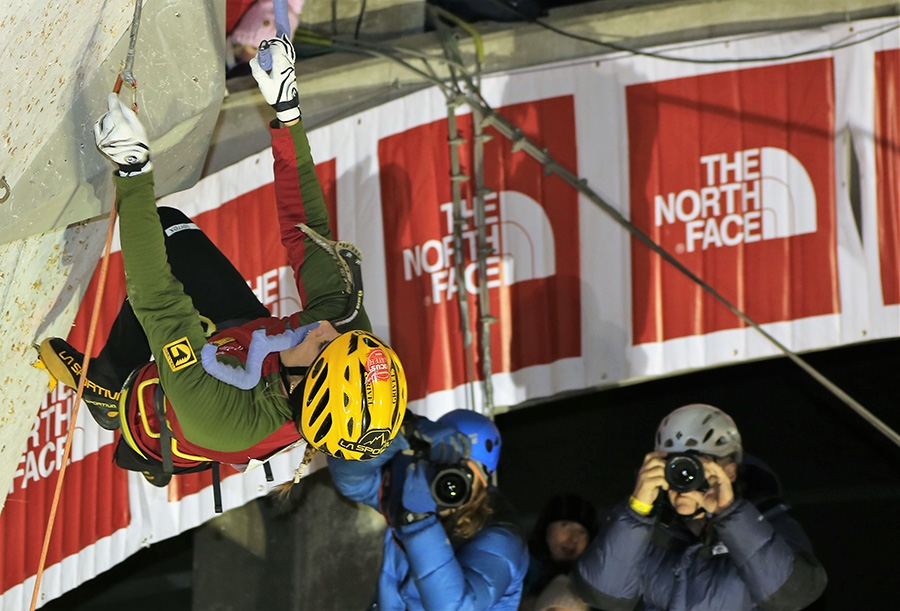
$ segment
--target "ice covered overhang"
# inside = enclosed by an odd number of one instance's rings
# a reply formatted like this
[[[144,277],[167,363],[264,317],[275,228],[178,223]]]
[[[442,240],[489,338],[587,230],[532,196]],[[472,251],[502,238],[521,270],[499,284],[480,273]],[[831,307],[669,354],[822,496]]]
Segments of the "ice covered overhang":
[[[95,148],[91,125],[106,109],[106,99],[126,58],[135,0],[3,0],[0,4],[0,143],[0,177],[0,327],[0,343],[3,347],[0,376],[0,498],[4,500],[49,379],[45,373],[31,367],[37,355],[31,344],[50,334],[66,336],[104,244],[105,220],[113,201],[111,166]],[[156,190],[161,195],[191,186],[200,175],[224,94],[224,0],[145,0],[136,43],[133,72],[138,84],[136,99],[141,119],[148,130],[156,166]],[[122,98],[130,101],[131,91],[123,86]]]
[[[9,196],[0,206],[0,244],[34,236],[109,212],[112,202],[110,166],[93,145],[92,125],[106,107],[106,99],[126,58],[135,0],[4,1],[0,7],[0,35],[3,71],[0,104],[4,117],[1,136],[5,153],[0,161],[0,174],[6,179],[0,197]],[[197,181],[224,93],[224,0],[145,0],[136,42],[133,72],[137,81],[136,98],[140,115],[152,142],[157,192],[161,195],[182,189]],[[131,89],[123,87],[122,98],[131,100]]]

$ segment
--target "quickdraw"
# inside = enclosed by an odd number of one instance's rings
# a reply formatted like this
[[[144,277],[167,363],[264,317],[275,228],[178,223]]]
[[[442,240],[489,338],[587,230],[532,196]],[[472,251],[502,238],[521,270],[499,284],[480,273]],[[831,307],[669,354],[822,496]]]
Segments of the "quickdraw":
[[[113,93],[119,94],[123,83],[130,84],[132,91],[132,110],[137,113],[137,105],[136,96],[137,82],[132,73],[137,35],[140,23],[142,4],[141,0],[136,0],[135,9],[130,31],[129,47],[123,67],[116,79],[113,89]]]

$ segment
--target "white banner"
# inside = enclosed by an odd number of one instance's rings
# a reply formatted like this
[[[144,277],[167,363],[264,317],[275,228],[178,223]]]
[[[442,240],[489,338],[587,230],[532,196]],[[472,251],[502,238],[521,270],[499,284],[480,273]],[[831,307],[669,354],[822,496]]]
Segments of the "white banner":
[[[700,63],[641,56],[606,56],[486,78],[482,87],[486,101],[635,224],[793,351],[812,350],[900,335],[900,35],[894,18],[830,26],[817,30],[709,41],[658,52]],[[493,139],[484,146],[488,255],[494,399],[496,405],[513,405],[563,392],[775,355],[778,350],[581,196],[490,129]],[[388,339],[406,364],[412,410],[434,417],[469,403],[468,369],[461,341],[455,263],[461,255],[472,330],[478,343],[474,223],[464,228],[461,252],[453,247],[449,149],[445,100],[439,90],[425,90],[312,132],[309,138],[337,236],[355,242],[364,253],[365,302],[376,333]],[[86,422],[68,478],[80,477],[62,506],[42,600],[60,595],[147,545],[198,525],[213,515],[208,474],[177,477],[166,491],[111,466],[112,436]],[[274,315],[287,315],[299,304],[277,236],[269,150],[202,180],[196,187],[160,202],[183,209],[228,255]],[[68,425],[72,396],[61,389],[48,396],[0,521],[3,555],[1,610],[22,609],[29,599],[55,473],[56,444]],[[259,473],[230,474],[223,482],[225,507],[235,507],[265,493],[269,486]],[[459,149],[463,171],[472,174],[472,115],[460,108],[458,120],[467,144]],[[103,310],[107,330],[123,295],[121,277]],[[297,452],[276,464],[276,483],[289,478],[300,457]],[[473,183],[463,183],[465,213],[471,218]],[[769,58],[777,55],[793,59],[711,63],[707,60]]]

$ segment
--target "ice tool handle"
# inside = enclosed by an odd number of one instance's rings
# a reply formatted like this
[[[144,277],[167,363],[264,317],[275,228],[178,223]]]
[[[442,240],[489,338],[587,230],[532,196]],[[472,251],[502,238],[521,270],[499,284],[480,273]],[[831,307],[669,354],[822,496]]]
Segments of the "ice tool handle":
[[[276,27],[276,37],[289,36],[290,26],[289,22],[287,0],[274,0],[274,19]],[[271,71],[272,65],[271,50],[270,52],[268,42],[264,41],[259,44],[258,60],[260,67],[267,71]]]

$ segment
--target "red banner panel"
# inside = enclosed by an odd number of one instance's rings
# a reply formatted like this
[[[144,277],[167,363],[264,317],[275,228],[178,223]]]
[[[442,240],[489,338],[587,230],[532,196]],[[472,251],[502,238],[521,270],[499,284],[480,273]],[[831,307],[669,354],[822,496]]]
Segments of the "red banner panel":
[[[839,312],[836,248],[833,129],[835,101],[831,58],[783,65],[733,71],[630,86],[626,88],[632,221],[685,265],[760,324]],[[633,344],[648,343],[742,327],[742,321],[637,240],[632,238]]]
[[[5,592],[36,573],[74,404],[75,391],[58,385],[56,390],[48,395],[40,410],[17,470],[0,519],[0,591]],[[68,465],[46,564],[50,566],[124,527],[130,522],[126,473],[113,465],[113,445],[108,444]],[[76,447],[85,441],[84,435],[97,435],[96,430],[77,429],[74,441]]]
[[[884,305],[900,305],[900,49],[875,53],[875,149],[879,254]]]
[[[464,215],[462,253],[454,252],[450,154],[447,120],[440,120],[385,138],[378,143],[392,343],[406,366],[410,399],[419,399],[432,392],[451,389],[467,382],[458,305],[455,260],[463,256],[464,280],[470,311],[470,324],[477,347],[476,243],[473,216],[472,181],[462,184]],[[484,184],[493,192],[485,198],[487,238],[493,253],[486,259],[491,312],[503,322],[492,327],[491,346],[494,373],[509,372],[581,354],[578,194],[555,176],[544,176],[542,166],[524,152],[512,152],[508,141],[498,135],[484,145]],[[578,172],[573,97],[565,96],[504,107],[498,111],[562,163],[564,167]],[[459,148],[462,171],[471,176],[473,135],[470,114],[459,118],[459,129],[467,144]]]

